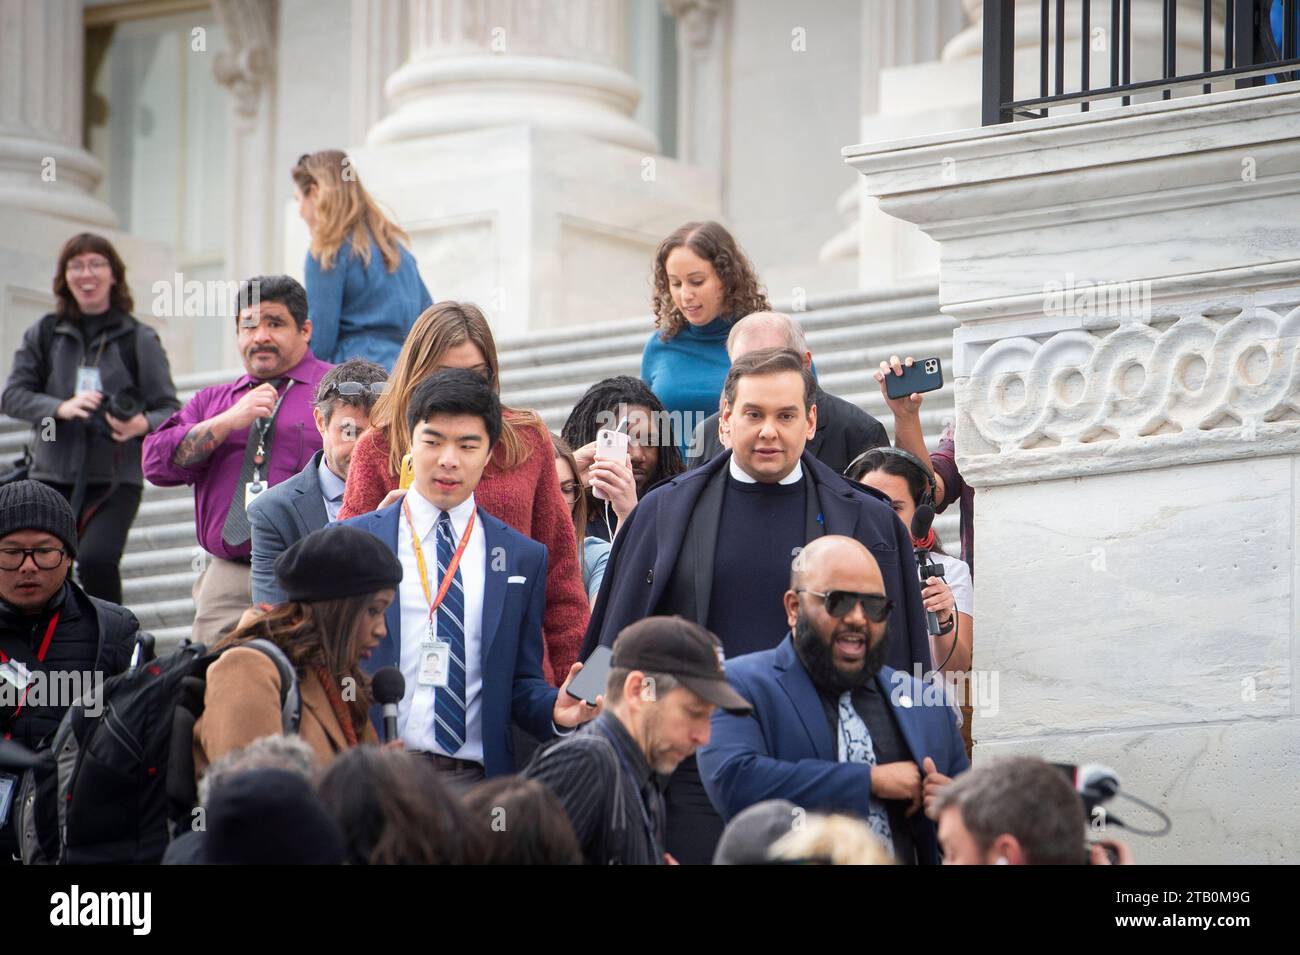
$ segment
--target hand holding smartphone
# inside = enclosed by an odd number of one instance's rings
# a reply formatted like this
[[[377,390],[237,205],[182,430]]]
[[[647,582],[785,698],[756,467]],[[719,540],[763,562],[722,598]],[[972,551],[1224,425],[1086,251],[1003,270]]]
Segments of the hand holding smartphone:
[[[594,456],[596,461],[616,461],[623,464],[628,458],[630,442],[627,432],[628,420],[624,418],[615,430],[602,429],[598,432],[596,440],[596,447]],[[606,500],[605,496],[598,488],[592,487],[592,493],[597,499]]]

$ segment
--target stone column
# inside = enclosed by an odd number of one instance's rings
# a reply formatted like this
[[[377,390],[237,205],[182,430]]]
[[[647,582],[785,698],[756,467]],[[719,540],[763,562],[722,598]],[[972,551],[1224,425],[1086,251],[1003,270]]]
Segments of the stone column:
[[[117,225],[117,215],[92,193],[102,176],[101,164],[82,147],[82,72],[84,37],[79,0],[0,0],[0,206],[16,207],[73,220],[87,226],[110,227]]]
[[[683,220],[718,216],[717,188],[695,167],[658,155],[656,137],[631,119],[639,94],[633,79],[622,69],[627,28],[624,0],[409,0],[410,56],[386,82],[390,111],[370,129],[365,146],[349,150],[363,183],[412,236],[412,249],[433,299],[468,299],[483,307],[498,335],[507,336],[542,328],[648,313],[648,277],[655,245]],[[301,247],[287,250],[288,266],[301,261]]]
[[[229,198],[224,272],[233,281],[280,271],[275,265],[275,178],[289,175],[286,169],[274,169],[275,111],[274,87],[277,4],[263,0],[214,0],[213,11],[225,37],[226,45],[215,57],[213,68],[217,82],[228,89],[230,122],[227,154],[226,193]],[[204,344],[196,353],[198,368],[231,368],[241,364],[230,321],[209,322],[199,333]]]
[[[976,764],[993,755],[1031,752],[1059,762],[1109,764],[1125,790],[1163,809],[1174,821],[1170,837],[1154,840],[1116,829],[1142,862],[1263,863],[1300,861],[1295,782],[1300,766],[1300,639],[1295,607],[1300,587],[1300,171],[1300,93],[1294,84],[1278,84],[849,148],[845,153],[885,212],[917,226],[939,245],[942,309],[961,323],[954,337],[958,466],[976,490],[976,675],[996,705],[975,714]],[[1157,829],[1160,823],[1128,802],[1109,807],[1134,828]]]
[[[51,280],[60,248],[72,235],[86,230],[109,237],[124,259],[140,317],[145,320],[153,280],[171,277],[174,254],[159,243],[142,241],[117,230],[118,219],[113,209],[93,194],[103,174],[100,163],[83,147],[83,64],[84,30],[81,0],[0,0],[0,224],[0,353],[11,356],[27,327],[53,307]],[[158,327],[170,347],[164,322]]]
[[[370,144],[390,143],[471,130],[519,125],[585,135],[594,139],[651,152],[658,147],[654,136],[630,118],[639,95],[633,79],[623,71],[626,9],[622,0],[411,0],[409,14],[411,57],[388,79],[385,89],[393,108],[369,133]]]
[[[353,64],[351,79],[350,142],[363,142],[371,129],[387,114],[388,105],[384,92],[385,81],[408,59],[409,31],[408,0],[352,0],[351,49]]]
[[[708,172],[717,184],[724,206],[726,201],[725,171],[730,161],[729,142],[729,100],[727,95],[730,67],[730,0],[661,0],[666,11],[677,19],[678,61],[678,156]]]

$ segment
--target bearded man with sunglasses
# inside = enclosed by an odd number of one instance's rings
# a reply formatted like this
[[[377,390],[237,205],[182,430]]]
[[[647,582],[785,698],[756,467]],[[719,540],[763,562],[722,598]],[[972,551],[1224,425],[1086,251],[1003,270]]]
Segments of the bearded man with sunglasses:
[[[902,864],[938,864],[937,827],[925,811],[952,778],[970,767],[952,710],[910,674],[888,667],[890,604],[877,560],[859,541],[840,536],[825,536],[810,543],[795,560],[783,602],[790,631],[776,648],[727,662],[727,680],[754,708],[751,716],[714,713],[710,743],[697,754],[704,785],[714,805],[727,820],[757,802],[784,798],[809,811],[851,813],[863,819]]]
[[[297,540],[338,520],[342,506],[352,451],[362,434],[370,428],[370,415],[375,402],[385,389],[388,375],[383,367],[364,358],[352,358],[334,367],[318,382],[312,412],[316,428],[321,437],[322,449],[316,452],[300,472],[255,498],[247,508],[251,534],[251,581],[253,605],[260,607],[282,603],[286,598],[274,575],[275,560]]]

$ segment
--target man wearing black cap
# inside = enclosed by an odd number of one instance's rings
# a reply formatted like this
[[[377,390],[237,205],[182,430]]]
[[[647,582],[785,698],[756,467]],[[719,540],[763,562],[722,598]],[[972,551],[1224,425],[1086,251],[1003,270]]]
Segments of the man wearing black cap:
[[[87,595],[69,576],[77,548],[76,526],[70,504],[55,490],[37,481],[25,480],[0,487],[0,734],[34,751],[57,729],[77,687],[88,692],[98,681],[126,670],[139,630],[137,619],[125,608]],[[15,843],[8,821],[12,818],[16,779],[0,770],[0,859],[0,865],[10,861]]]
[[[616,639],[604,697],[605,711],[575,734],[540,752],[523,774],[548,785],[565,806],[588,864],[658,864],[671,860],[664,847],[664,804],[658,777],[666,777],[710,738],[710,719],[716,707],[741,716],[749,713],[752,707],[728,685],[722,669],[720,644],[707,629],[680,617],[651,617],[626,627]]]

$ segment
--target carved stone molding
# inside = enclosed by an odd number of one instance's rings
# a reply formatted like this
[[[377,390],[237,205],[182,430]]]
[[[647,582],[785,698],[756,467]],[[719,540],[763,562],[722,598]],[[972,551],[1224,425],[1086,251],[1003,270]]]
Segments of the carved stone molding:
[[[721,0],[662,0],[662,4],[666,12],[680,21],[685,29],[685,35],[692,48],[699,50],[707,49],[711,45],[721,6]]]
[[[213,10],[226,38],[227,47],[216,54],[213,67],[217,82],[229,88],[234,100],[236,115],[243,124],[250,125],[257,119],[262,88],[273,77],[275,57],[275,26],[276,4],[267,0],[213,0]]]
[[[1000,339],[977,360],[970,376],[957,382],[959,463],[966,478],[981,486],[1226,459],[1240,456],[1300,452],[1300,287],[1252,295],[1156,308],[1148,321],[1092,322],[1089,327]]]

